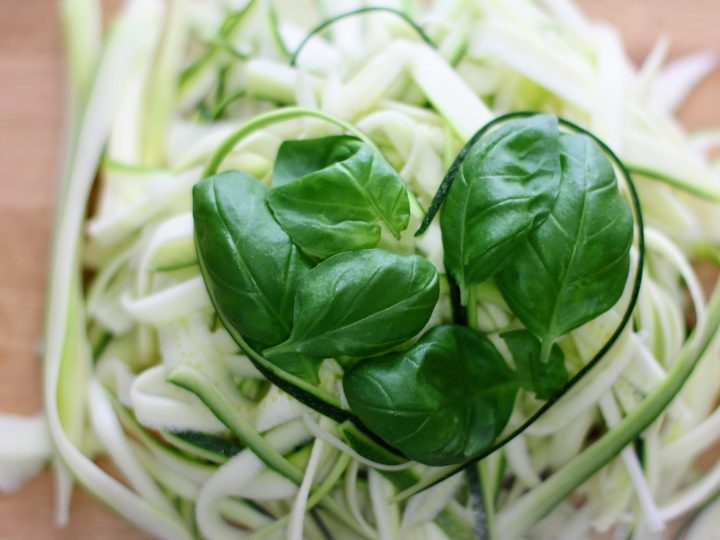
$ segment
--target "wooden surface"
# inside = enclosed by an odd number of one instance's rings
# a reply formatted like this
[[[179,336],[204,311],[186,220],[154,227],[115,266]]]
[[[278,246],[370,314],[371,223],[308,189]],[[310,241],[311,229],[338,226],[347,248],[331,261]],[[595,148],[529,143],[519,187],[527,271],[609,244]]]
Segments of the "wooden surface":
[[[38,336],[40,332],[48,246],[51,229],[61,142],[62,102],[62,66],[56,0],[0,0],[0,211],[0,410],[22,414],[31,414],[41,407],[38,361],[36,353]],[[720,51],[720,0],[581,0],[587,12],[610,21],[621,30],[631,57],[639,62],[646,55],[660,34],[668,35],[673,41],[672,55],[684,54],[700,49],[714,48]],[[45,472],[18,494],[0,497],[0,540],[87,539],[136,539],[145,538],[79,490],[74,495],[70,525],[63,529],[54,528],[51,474]],[[720,125],[720,73],[716,73],[697,92],[681,112],[681,118],[690,127]]]

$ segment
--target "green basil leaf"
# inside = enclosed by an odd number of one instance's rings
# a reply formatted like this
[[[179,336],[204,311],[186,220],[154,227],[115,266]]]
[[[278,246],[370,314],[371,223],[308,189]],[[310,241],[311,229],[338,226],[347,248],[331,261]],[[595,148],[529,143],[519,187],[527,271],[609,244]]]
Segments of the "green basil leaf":
[[[352,145],[343,144],[345,140],[350,141],[356,141],[356,138],[348,136],[332,136],[324,138],[284,141],[280,146],[274,164],[272,174],[272,181],[273,187],[284,185],[294,181],[311,173],[321,170],[348,159],[355,151]]]
[[[500,336],[505,342],[512,355],[519,383],[526,390],[534,392],[538,399],[547,400],[563,386],[569,378],[562,351],[557,345],[553,346],[548,361],[543,363],[540,359],[541,351],[541,344],[538,339],[526,330],[517,330],[505,333]]]
[[[438,274],[434,266],[421,256],[404,256],[380,249],[372,249],[335,255],[312,269],[298,286],[293,325],[289,340],[264,352],[268,358],[291,352],[320,357],[361,356],[377,354],[405,342],[420,332],[429,319],[439,296]]]
[[[405,185],[395,170],[369,146],[356,138],[347,135],[318,139],[286,142],[281,147],[275,166],[274,174],[282,184],[269,192],[268,201],[277,221],[303,251],[315,257],[325,258],[341,252],[373,247],[381,240],[381,222],[398,238],[409,222],[409,199]],[[290,175],[298,175],[294,181],[289,181]]]
[[[490,446],[505,427],[510,417],[518,387],[517,377],[491,342],[479,333],[462,326],[439,326],[429,331],[409,351],[363,360],[345,373],[343,380],[344,392],[351,410],[372,431],[410,458],[422,463],[435,466],[463,463]]]
[[[266,347],[284,341],[291,332],[295,294],[298,283],[311,269],[310,263],[275,221],[265,202],[266,189],[257,179],[238,171],[228,171],[202,180],[195,185],[193,191],[193,213],[196,244],[206,286],[224,324],[229,324],[250,342]]]
[[[548,356],[550,347],[556,338],[591,320],[611,308],[619,299],[625,286],[629,270],[629,252],[633,238],[633,219],[628,205],[619,192],[613,167],[597,144],[587,136],[564,134],[560,139],[562,175],[559,195],[549,218],[529,235],[523,246],[517,250],[497,277],[500,290],[511,309],[543,344],[543,362]]]
[[[443,205],[440,222],[445,253],[445,266],[458,283],[465,299],[467,286],[484,281],[495,274],[507,261],[513,251],[525,238],[530,231],[546,219],[557,196],[560,179],[559,132],[557,118],[549,115],[537,115],[529,118],[510,122],[483,137],[471,148],[462,162]]]

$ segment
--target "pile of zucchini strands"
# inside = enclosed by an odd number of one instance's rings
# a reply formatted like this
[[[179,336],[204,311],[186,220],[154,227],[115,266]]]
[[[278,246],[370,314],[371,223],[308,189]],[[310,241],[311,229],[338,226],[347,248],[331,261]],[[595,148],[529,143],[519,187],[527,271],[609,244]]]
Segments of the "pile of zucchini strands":
[[[139,527],[160,538],[233,538],[346,539],[581,538],[593,531],[613,531],[617,538],[661,538],[680,517],[689,516],[690,538],[709,538],[711,524],[720,520],[720,506],[710,504],[720,488],[720,463],[702,472],[695,460],[720,438],[720,412],[714,410],[720,387],[717,329],[720,322],[720,297],[706,298],[693,265],[699,259],[715,260],[720,237],[720,168],[707,157],[720,136],[710,131],[687,136],[672,118],[673,111],[714,64],[713,56],[698,54],[664,66],[668,43],[661,41],[638,70],[630,64],[614,29],[588,22],[568,0],[449,0],[434,2],[379,1],[372,10],[353,0],[158,1],[128,0],[101,38],[100,6],[94,0],[66,0],[62,3],[69,72],[67,154],[53,245],[44,348],[44,416],[29,420],[4,415],[0,422],[0,477],[4,490],[17,487],[52,457],[56,468],[58,521],[65,522],[74,481]],[[280,142],[358,131],[365,134],[400,174],[418,204],[397,249],[422,255],[444,272],[438,219],[421,236],[413,236],[455,157],[480,128],[501,115],[526,109],[564,117],[564,131],[587,128],[623,161],[614,161],[619,186],[629,202],[636,188],[642,211],[633,211],[635,233],[625,294],[611,310],[564,337],[570,382],[545,403],[523,393],[494,453],[462,469],[407,463],[384,465],[350,447],[334,422],[270,384],[215,318],[197,262],[193,237],[192,188],[213,160],[223,169],[239,169],[267,182]],[[491,335],[518,324],[492,285],[470,298],[477,328]],[[93,460],[107,454],[122,480],[105,472]],[[440,293],[446,322],[453,321],[447,286]],[[325,361],[319,377],[337,377],[338,363]]]

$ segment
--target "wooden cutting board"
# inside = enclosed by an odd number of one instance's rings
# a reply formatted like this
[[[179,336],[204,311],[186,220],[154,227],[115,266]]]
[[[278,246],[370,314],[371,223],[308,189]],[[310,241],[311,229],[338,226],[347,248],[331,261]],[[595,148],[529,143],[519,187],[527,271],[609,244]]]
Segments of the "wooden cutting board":
[[[62,63],[57,0],[0,0],[0,251],[2,258],[0,265],[0,410],[22,414],[34,414],[41,406],[37,351],[46,278],[47,258],[59,165],[63,112],[62,89]],[[661,34],[672,38],[672,55],[682,55],[701,49],[715,48],[720,53],[720,2],[712,0],[581,0],[587,12],[615,24],[624,36],[630,57],[641,62]],[[52,476],[46,471],[19,493],[0,497],[0,540],[84,539],[127,540],[146,538],[78,489],[73,500],[70,525],[60,530],[53,523]],[[720,126],[720,73],[715,73],[697,92],[679,115],[688,127]]]

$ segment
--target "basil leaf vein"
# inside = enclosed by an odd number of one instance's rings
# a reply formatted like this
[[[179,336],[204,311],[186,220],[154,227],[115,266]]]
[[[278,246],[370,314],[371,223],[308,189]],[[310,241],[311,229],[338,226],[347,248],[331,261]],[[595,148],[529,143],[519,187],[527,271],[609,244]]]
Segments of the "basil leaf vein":
[[[200,180],[193,188],[193,213],[197,251],[203,262],[205,283],[215,301],[223,322],[231,325],[250,342],[266,347],[282,342],[287,338],[291,330],[296,288],[301,279],[310,271],[311,264],[275,221],[265,202],[266,189],[257,179],[238,171],[229,171]]]
[[[265,351],[267,358],[280,354],[291,352],[320,357],[363,356],[381,353],[408,340],[420,332],[430,318],[439,296],[439,283],[437,271],[429,261],[419,256],[404,256],[380,249],[371,249],[338,254],[322,262],[308,273],[298,286],[292,331],[286,342]]]
[[[548,219],[531,233],[497,276],[497,283],[504,298],[512,310],[533,334],[541,340],[543,349],[542,360],[547,360],[553,342],[560,336],[595,318],[609,309],[618,301],[624,289],[629,271],[629,252],[633,238],[633,221],[630,209],[618,190],[614,171],[609,161],[597,144],[585,135],[563,134],[560,140],[562,176],[558,198]]]

